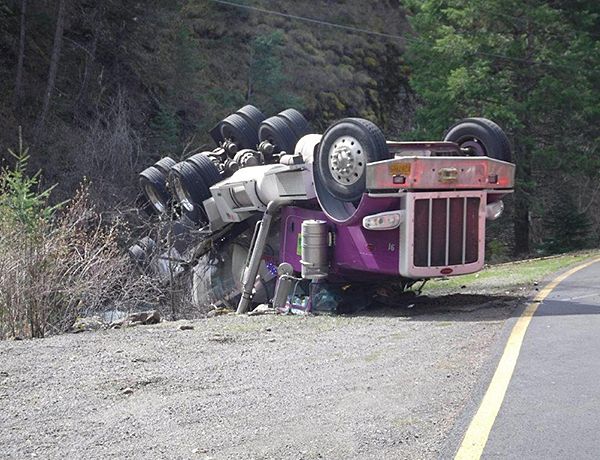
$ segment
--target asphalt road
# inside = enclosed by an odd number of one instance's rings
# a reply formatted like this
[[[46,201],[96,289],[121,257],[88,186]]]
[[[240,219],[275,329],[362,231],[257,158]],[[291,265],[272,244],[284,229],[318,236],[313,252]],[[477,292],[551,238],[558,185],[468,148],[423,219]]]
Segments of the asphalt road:
[[[537,309],[526,332],[514,372],[484,448],[482,458],[491,459],[550,459],[559,458],[596,459],[600,456],[600,262],[596,262],[564,279],[543,301]]]

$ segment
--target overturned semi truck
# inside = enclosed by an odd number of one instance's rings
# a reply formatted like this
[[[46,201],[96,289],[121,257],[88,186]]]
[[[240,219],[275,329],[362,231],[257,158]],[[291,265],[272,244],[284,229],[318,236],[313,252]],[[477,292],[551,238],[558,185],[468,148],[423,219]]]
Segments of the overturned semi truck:
[[[476,272],[483,267],[486,221],[498,218],[503,212],[503,197],[512,192],[515,172],[509,141],[499,126],[486,118],[467,118],[448,128],[443,141],[409,142],[387,140],[376,124],[362,118],[345,118],[333,124],[322,134],[311,132],[309,123],[297,110],[289,109],[267,119],[255,106],[246,105],[217,124],[210,132],[216,146],[213,150],[196,153],[178,163],[167,156],[140,173],[140,183],[146,199],[145,207],[153,213],[164,215],[175,208],[177,233],[187,235],[180,248],[169,248],[162,258],[170,258],[173,250],[184,262],[180,270],[195,269],[195,293],[210,290],[211,281],[231,280],[227,294],[237,302],[237,313],[244,313],[255,303],[270,303],[277,308],[295,307],[305,310],[332,310],[343,295],[344,287],[353,283],[372,284],[393,283],[404,289],[421,280]],[[206,281],[208,253],[228,253],[226,267]],[[148,238],[129,250],[138,262],[157,244]]]

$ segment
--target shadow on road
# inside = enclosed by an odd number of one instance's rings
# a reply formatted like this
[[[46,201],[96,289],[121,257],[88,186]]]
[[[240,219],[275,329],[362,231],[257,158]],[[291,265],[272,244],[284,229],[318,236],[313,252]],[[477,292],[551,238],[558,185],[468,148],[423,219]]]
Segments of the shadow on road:
[[[574,300],[568,299],[563,299],[561,300],[545,300],[543,303],[544,308],[537,309],[535,316],[567,316],[590,315],[596,315],[600,314],[600,304],[593,304],[579,303]]]
[[[514,310],[525,300],[522,296],[512,295],[455,294],[444,295],[416,296],[409,293],[391,299],[377,300],[367,309],[349,314],[355,316],[380,317],[384,316],[395,317],[404,317],[414,321],[484,321],[505,320],[512,316]]]
[[[405,317],[413,321],[485,321],[502,320],[510,318],[518,307],[528,301],[526,297],[515,295],[504,295],[462,294],[458,293],[438,296],[417,296],[411,295],[399,296],[391,302],[390,298],[385,302],[375,302],[367,309],[349,314],[355,316],[378,317],[386,316],[393,317]],[[586,315],[600,315],[600,304],[579,303],[574,299],[547,300],[543,301],[544,307],[536,311],[536,316],[563,316]]]

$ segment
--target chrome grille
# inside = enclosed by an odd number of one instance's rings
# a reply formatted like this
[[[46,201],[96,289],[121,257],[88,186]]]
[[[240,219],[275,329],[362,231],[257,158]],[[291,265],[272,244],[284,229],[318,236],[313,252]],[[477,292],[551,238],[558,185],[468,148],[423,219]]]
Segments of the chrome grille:
[[[478,258],[479,232],[479,217],[480,197],[456,197],[452,198],[433,198],[415,199],[414,208],[414,267],[438,267],[467,264],[476,262]]]

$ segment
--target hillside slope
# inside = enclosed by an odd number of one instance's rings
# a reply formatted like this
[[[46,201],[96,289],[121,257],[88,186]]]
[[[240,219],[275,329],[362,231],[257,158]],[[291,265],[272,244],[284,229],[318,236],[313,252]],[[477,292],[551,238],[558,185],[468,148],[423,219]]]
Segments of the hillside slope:
[[[0,102],[0,156],[16,141],[18,124],[22,124],[26,143],[35,144],[32,151],[34,167],[43,167],[47,182],[58,183],[63,196],[69,195],[84,175],[91,178],[101,198],[111,204],[134,194],[135,174],[141,166],[167,153],[177,158],[187,148],[209,143],[206,131],[224,116],[249,101],[271,115],[291,105],[302,110],[316,129],[322,129],[333,120],[345,116],[360,116],[372,119],[392,133],[400,131],[410,120],[408,70],[403,60],[402,40],[201,0],[135,2],[64,0],[64,25],[54,87],[48,88],[48,74],[53,55],[60,2],[39,3],[4,0],[0,1],[0,87],[4,96]],[[252,6],[380,33],[403,35],[408,30],[404,12],[397,1],[372,2],[323,0],[312,2],[252,2]],[[26,5],[21,98],[15,92],[21,22],[20,10]],[[51,91],[48,113],[36,137],[45,92]]]

